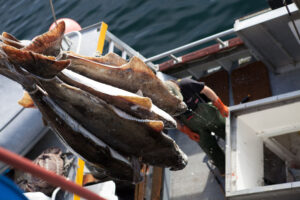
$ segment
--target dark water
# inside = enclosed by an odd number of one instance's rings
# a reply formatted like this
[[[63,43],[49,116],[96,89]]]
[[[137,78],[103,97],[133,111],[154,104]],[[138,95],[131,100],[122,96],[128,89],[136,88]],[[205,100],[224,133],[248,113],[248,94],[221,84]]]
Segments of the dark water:
[[[102,21],[105,21],[109,26],[109,30],[138,51],[147,57],[151,56],[207,36],[227,29],[232,28],[235,19],[265,8],[268,6],[265,0],[53,0],[57,18],[67,17],[76,20],[83,27]],[[51,13],[50,5],[48,0],[0,0],[0,11],[1,15],[0,32],[5,31],[13,34],[19,39],[30,39],[37,35],[47,31],[53,20]]]

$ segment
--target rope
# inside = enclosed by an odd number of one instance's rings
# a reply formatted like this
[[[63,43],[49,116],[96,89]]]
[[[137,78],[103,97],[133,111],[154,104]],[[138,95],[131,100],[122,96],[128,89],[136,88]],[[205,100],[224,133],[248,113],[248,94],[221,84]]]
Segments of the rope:
[[[52,0],[49,0],[52,14],[54,21],[57,27],[57,25],[58,25],[56,16]],[[72,43],[68,37],[64,35],[63,38],[63,39],[66,43],[68,46],[69,49]]]
[[[56,25],[57,26],[58,25],[57,22],[57,18],[56,17],[54,8],[52,0],[49,0],[51,8],[53,18]]]

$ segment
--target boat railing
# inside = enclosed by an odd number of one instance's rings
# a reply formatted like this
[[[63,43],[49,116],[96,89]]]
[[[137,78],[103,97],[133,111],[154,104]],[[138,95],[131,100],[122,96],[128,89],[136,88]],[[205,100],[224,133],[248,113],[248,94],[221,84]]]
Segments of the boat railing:
[[[105,39],[107,43],[108,41],[108,52],[114,52],[115,48],[116,48],[123,53],[121,53],[122,58],[127,59],[127,56],[131,57],[134,56],[141,58],[142,60],[146,60],[146,58],[138,52],[122,41],[117,37],[113,34],[111,32],[107,31],[106,33],[106,37]],[[157,71],[158,67],[154,65],[150,60],[147,64],[152,70]]]
[[[80,52],[84,52],[84,54],[94,54],[91,52],[95,52],[94,48],[89,48],[92,46],[89,44],[96,44],[100,30],[101,26],[101,22],[100,22],[87,27],[79,31],[73,32],[68,33],[67,35],[74,43],[73,45],[75,49],[72,49],[78,53]],[[132,48],[109,31],[107,29],[105,39],[105,47],[108,47],[104,50],[108,52],[114,52],[118,54],[122,53],[121,54],[122,58],[127,59],[133,56],[139,57],[140,59],[145,60],[146,58],[137,51]],[[152,70],[157,71],[158,68],[152,62],[148,62],[147,64]],[[86,41],[83,44],[82,41]]]
[[[179,62],[179,60],[174,54],[182,52],[190,49],[197,46],[202,45],[206,43],[210,42],[214,40],[218,43],[219,43],[221,47],[225,47],[228,46],[228,42],[225,42],[220,38],[223,37],[235,34],[234,28],[231,29],[227,30],[210,36],[203,38],[185,45],[179,47],[162,53],[149,58],[143,60],[146,64],[151,63],[155,61],[157,61],[164,58],[169,57],[175,61],[175,62]]]
[[[142,54],[132,48],[109,31],[107,29],[105,40],[105,51],[110,52],[114,52],[118,54],[121,54],[122,58],[127,59],[133,56],[139,57],[141,59],[154,71],[159,71],[159,65],[152,62],[158,61],[164,58],[168,57],[172,59],[176,63],[180,63],[180,58],[175,56],[174,54],[182,53],[187,50],[190,50],[195,47],[214,41],[221,46],[219,48],[225,48],[229,45],[228,41],[223,41],[222,38],[230,36],[235,34],[234,28],[233,28],[204,38],[165,52],[154,56],[149,58],[145,58]],[[84,52],[90,54],[89,51],[92,52],[90,46],[86,47],[86,43],[90,44],[92,42],[97,41],[101,25],[101,23],[98,23],[91,26],[85,28],[80,31],[75,33],[73,32],[67,35],[70,37],[75,41],[76,41],[77,45],[74,45],[77,49],[73,49],[79,53],[79,48],[81,53]],[[86,41],[83,43],[80,41]]]

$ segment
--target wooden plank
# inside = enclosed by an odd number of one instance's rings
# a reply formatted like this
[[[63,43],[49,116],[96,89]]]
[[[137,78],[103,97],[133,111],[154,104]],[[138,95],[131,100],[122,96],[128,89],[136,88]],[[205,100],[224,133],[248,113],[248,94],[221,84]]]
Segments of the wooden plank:
[[[162,195],[163,175],[163,168],[159,167],[153,167],[152,183],[151,200],[161,200]]]
[[[143,165],[143,169],[142,167],[141,171],[144,175],[144,180],[141,182],[137,184],[136,183],[135,189],[134,200],[144,200],[145,194],[145,186],[147,182],[146,175],[145,176],[146,172],[146,165]]]
[[[238,38],[229,39],[228,42],[228,46],[224,48],[220,47],[220,44],[211,45],[211,46],[183,55],[181,58],[182,61],[178,63],[175,63],[173,59],[167,61],[160,64],[159,65],[159,70],[163,72],[167,73],[173,69],[174,68],[178,68],[185,67],[188,63],[197,61],[197,60],[211,57],[215,59],[214,55],[225,53],[229,51],[230,49],[234,49],[237,47],[243,46],[244,45],[243,41],[240,38],[236,37]]]

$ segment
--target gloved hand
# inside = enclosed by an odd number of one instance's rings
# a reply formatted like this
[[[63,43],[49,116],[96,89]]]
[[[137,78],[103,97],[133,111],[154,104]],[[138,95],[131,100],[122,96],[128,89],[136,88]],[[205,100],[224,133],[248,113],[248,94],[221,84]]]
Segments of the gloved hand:
[[[217,100],[213,102],[213,105],[219,110],[220,114],[224,117],[228,117],[229,111],[227,106],[223,104],[223,103],[219,97]]]
[[[33,101],[30,96],[28,92],[24,91],[24,94],[21,100],[17,101],[19,102],[17,103],[25,108],[36,108]]]
[[[182,123],[177,123],[177,126],[178,130],[179,130],[189,136],[189,138],[197,142],[201,141],[200,140],[200,136],[196,133],[191,130],[186,126],[181,124]]]

